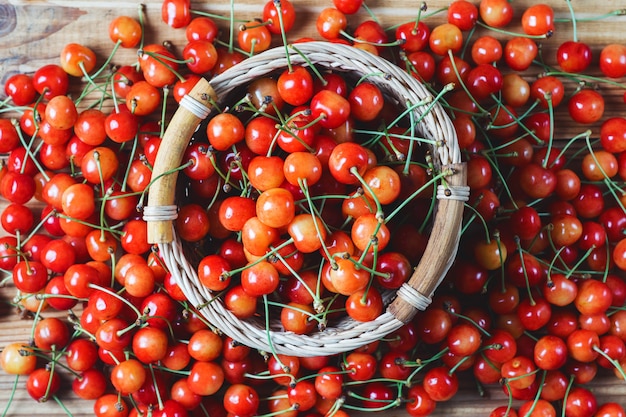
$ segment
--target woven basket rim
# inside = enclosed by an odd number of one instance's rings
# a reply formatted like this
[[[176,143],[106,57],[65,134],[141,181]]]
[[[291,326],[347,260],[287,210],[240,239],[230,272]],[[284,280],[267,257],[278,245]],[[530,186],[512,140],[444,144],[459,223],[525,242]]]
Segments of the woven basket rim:
[[[375,341],[400,328],[407,320],[401,320],[389,309],[372,322],[358,322],[348,317],[324,330],[305,335],[275,330],[267,330],[262,320],[240,320],[224,307],[223,302],[200,283],[197,273],[187,260],[180,240],[174,231],[173,242],[159,242],[159,249],[165,262],[190,303],[217,329],[241,343],[261,351],[298,356],[325,356],[352,350]],[[418,132],[431,141],[432,154],[436,168],[463,165],[454,127],[444,110],[438,103],[427,103],[433,96],[420,82],[391,62],[365,51],[346,45],[324,42],[307,42],[288,48],[291,65],[313,65],[335,71],[348,72],[363,75],[369,73],[368,80],[394,95],[397,104],[406,106],[426,102],[413,110],[414,116],[421,120]],[[254,80],[288,67],[285,47],[278,47],[253,56],[223,72],[209,81],[218,98],[224,100],[234,89],[248,84]],[[436,288],[454,260],[460,234],[460,220],[454,228],[448,253],[434,252],[435,256],[443,258],[437,276],[426,277],[433,282],[430,287]],[[429,304],[432,292],[415,294],[420,299],[418,308],[423,309]],[[462,211],[462,202],[452,202],[455,212]],[[447,216],[445,210],[439,209],[434,217]],[[390,299],[397,294],[387,294]],[[420,263],[432,261],[423,259]]]

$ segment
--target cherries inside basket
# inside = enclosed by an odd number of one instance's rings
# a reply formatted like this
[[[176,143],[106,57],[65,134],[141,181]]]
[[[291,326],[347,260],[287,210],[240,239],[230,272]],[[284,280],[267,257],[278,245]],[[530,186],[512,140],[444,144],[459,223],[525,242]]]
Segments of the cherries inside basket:
[[[199,83],[184,100],[166,131],[154,168],[155,180],[143,218],[149,221],[149,239],[160,245],[161,255],[190,300],[218,328],[240,342],[264,351],[303,356],[313,356],[344,352],[379,339],[410,321],[417,310],[427,308],[432,294],[454,260],[460,232],[463,204],[470,196],[454,128],[440,104],[420,82],[390,62],[349,46],[316,41],[272,49],[245,60],[211,80],[216,92],[207,83]],[[176,218],[176,230],[184,244],[172,243],[171,224],[162,220],[169,215]],[[181,161],[184,179],[174,180]],[[200,119],[208,116],[208,121],[196,129]],[[397,290],[398,297],[385,313]],[[424,263],[419,266],[424,250],[427,254]],[[180,190],[175,196],[172,183]]]

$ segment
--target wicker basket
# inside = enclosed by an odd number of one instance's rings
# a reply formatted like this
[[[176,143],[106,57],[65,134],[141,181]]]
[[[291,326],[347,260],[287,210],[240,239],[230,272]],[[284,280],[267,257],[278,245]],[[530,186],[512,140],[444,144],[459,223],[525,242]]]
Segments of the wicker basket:
[[[414,111],[416,120],[421,120],[417,129],[422,136],[435,142],[431,150],[436,170],[450,173],[438,187],[435,217],[427,247],[411,278],[397,292],[386,297],[390,301],[385,312],[372,322],[357,322],[346,316],[333,326],[309,335],[299,335],[283,331],[280,322],[272,323],[267,330],[264,319],[240,320],[224,307],[223,303],[200,283],[195,269],[187,260],[180,241],[177,237],[172,222],[176,217],[175,195],[177,174],[165,173],[180,165],[184,151],[197,127],[210,113],[210,103],[218,97],[223,99],[232,91],[256,79],[287,67],[286,49],[281,47],[255,55],[209,81],[203,80],[182,100],[165,133],[153,170],[154,183],[150,187],[148,203],[144,210],[144,218],[148,223],[148,239],[159,246],[164,261],[184,292],[190,303],[197,307],[207,320],[227,335],[244,344],[262,351],[303,357],[334,354],[349,351],[379,339],[396,330],[412,319],[418,310],[424,310],[455,257],[460,233],[463,205],[469,192],[466,182],[466,168],[462,162],[455,131],[443,108],[436,103],[417,107]],[[369,73],[368,81],[375,83],[399,107],[406,108],[408,103],[417,103],[432,97],[423,85],[394,64],[359,49],[343,45],[323,42],[300,43],[289,51],[292,64],[310,65],[331,70],[349,73],[358,77]]]

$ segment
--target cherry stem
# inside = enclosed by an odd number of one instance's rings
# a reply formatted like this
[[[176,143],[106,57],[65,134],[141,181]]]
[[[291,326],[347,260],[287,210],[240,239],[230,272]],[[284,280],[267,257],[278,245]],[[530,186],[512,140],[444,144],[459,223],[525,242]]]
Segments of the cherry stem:
[[[558,71],[548,67],[548,71],[543,73],[544,76],[548,75],[561,76],[567,77],[580,83],[587,84],[587,81],[591,81],[599,83],[611,85],[615,87],[622,88],[626,88],[626,83],[622,83],[606,78],[597,77],[593,75],[578,73],[580,74],[573,74],[568,72]]]
[[[54,216],[56,212],[54,208],[48,212],[33,229],[30,234],[23,239],[20,246],[22,246],[26,243],[35,235],[36,235],[50,217]]]
[[[123,232],[116,229],[112,227],[106,227],[105,225],[94,223],[90,223],[90,222],[74,218],[66,215],[62,213],[56,213],[56,216],[60,218],[73,221],[77,223],[91,227],[95,229],[108,231],[113,234],[122,236]]]
[[[173,174],[174,172],[181,171],[190,166],[193,165],[193,162],[189,161],[180,166],[167,171],[156,177],[152,178],[148,185],[140,195],[140,199],[137,207],[143,207],[143,201],[151,185],[158,179],[165,176]]]
[[[420,5],[420,9],[419,11],[418,18],[414,21],[419,22],[419,20],[424,20],[428,18],[436,15],[440,13],[444,12],[448,10],[448,7],[443,7],[435,10],[435,11],[428,13],[422,13],[427,11],[427,6],[426,2],[422,2]],[[386,31],[391,31],[402,25],[402,23],[400,23],[395,25],[387,27]]]
[[[405,43],[404,39],[400,39],[392,42],[384,43],[379,43],[368,41],[363,39],[357,38],[351,35],[343,30],[339,32],[347,39],[351,41],[355,44],[364,44],[379,47],[392,47],[399,46]]]
[[[236,52],[246,56],[249,57],[252,55],[250,53],[242,49],[235,47],[234,45],[232,46],[225,42],[221,40],[216,38],[213,42],[219,45],[227,47],[230,53]]]
[[[338,397],[335,401],[329,410],[326,412],[325,417],[334,417],[337,412],[342,408],[346,400],[342,397]]]
[[[434,188],[439,181],[449,174],[448,172],[440,172],[416,190],[396,207],[394,210],[385,217],[387,223],[394,217],[415,198],[421,193],[430,187]]]
[[[293,238],[289,238],[277,246],[270,249],[267,253],[242,267],[226,272],[227,276],[233,276],[240,273],[245,270],[261,262],[266,260],[272,256],[276,256],[278,251],[283,248],[293,243]]]
[[[50,377],[48,380],[45,392],[43,396],[39,401],[41,402],[45,402],[46,401],[50,398],[50,394],[52,386],[53,379],[52,376],[54,375],[55,369],[56,361],[52,361],[50,362],[49,363],[49,367]]]
[[[375,22],[380,24],[378,17],[365,2],[362,2],[361,6],[367,13]]]
[[[491,243],[491,239],[488,226],[486,221],[484,218],[476,208],[468,203],[464,203],[464,206],[474,213],[471,217],[466,223],[463,229],[462,234],[466,230],[472,222],[474,218],[478,218],[483,226],[484,235],[486,243],[489,244]]]
[[[593,246],[587,250],[577,261],[575,265],[571,268],[570,269],[565,276],[569,278],[584,262],[593,252],[595,249],[595,245],[591,245]]]
[[[292,71],[292,67],[291,60],[289,52],[289,48],[286,36],[286,32],[284,27],[284,23],[283,19],[282,12],[281,0],[272,0],[278,16],[282,42],[285,48],[286,56],[286,60],[289,73],[293,72]]]
[[[314,320],[318,323],[323,324],[327,323],[324,317],[319,315],[313,314],[303,309],[293,306],[289,306],[288,308],[295,311],[302,313],[308,316],[310,320]],[[272,306],[279,307],[287,307],[285,304],[268,300],[267,303]]]
[[[386,404],[379,407],[368,408],[355,406],[350,404],[344,403],[343,408],[357,411],[370,412],[378,412],[387,410],[398,407],[402,402],[402,400],[400,396],[393,400],[374,399],[370,399],[357,394],[352,391],[348,391],[347,395],[353,398],[363,401],[379,402],[382,404]]]
[[[109,64],[121,45],[122,41],[121,40],[117,40],[114,45],[111,52],[106,60],[96,72],[91,75],[87,74],[84,68],[83,61],[79,65],[84,74],[85,78],[88,82],[93,83],[93,79],[97,78],[102,72],[105,68],[109,68]],[[142,32],[143,34],[143,29]]]
[[[369,193],[369,197],[375,202],[376,206],[376,217],[380,222],[385,222],[385,216],[381,206],[380,202],[373,191],[369,185],[360,174],[357,167],[353,166],[349,170],[352,175],[357,178],[365,190]]]
[[[20,375],[16,375],[14,381],[12,385],[10,394],[6,405],[1,416],[1,417],[5,417],[7,416],[10,409],[13,401],[15,397],[17,390],[20,378]]]
[[[475,33],[477,28],[475,24],[472,27],[465,38],[465,42],[464,42],[462,50],[460,52],[460,58],[465,59],[466,54],[467,50],[470,46],[470,41],[472,37],[473,37]]]
[[[467,87],[463,81],[458,70],[458,68],[454,59],[455,58],[451,50],[448,50],[448,56],[450,60],[450,63],[458,81],[459,81],[461,87],[470,99],[476,106],[479,111],[484,115],[489,114],[489,112],[483,107],[480,104],[472,95]]]
[[[541,398],[541,394],[544,386],[547,373],[548,372],[544,370],[542,373],[541,380],[538,386],[537,392],[535,396],[534,400],[529,410],[528,410],[526,415],[530,416],[533,412],[536,407],[537,403],[537,401]]]
[[[602,174],[604,178],[603,182],[605,183],[609,192],[615,199],[618,205],[626,212],[626,208],[617,194],[619,192],[623,194],[624,192],[621,187],[620,187],[612,181],[604,169],[602,165],[598,160],[591,144],[590,139],[591,132],[588,130],[589,134],[585,136],[585,140],[587,148],[594,161],[595,164],[598,168]]]
[[[137,10],[138,16],[138,21],[140,25],[141,29],[141,33],[139,45],[139,48],[142,49],[144,45],[145,37],[145,14],[146,8],[145,4],[141,3],[138,6]]]
[[[418,373],[425,367],[430,363],[440,359],[449,351],[449,347],[445,347],[437,353],[431,357],[426,360],[419,360],[415,362],[406,362],[402,364],[405,366],[410,366],[413,364],[417,367],[407,378],[404,382],[406,386],[410,386],[413,382],[413,380]]]
[[[57,395],[53,395],[52,398],[66,414],[69,417],[73,416],[72,412],[68,409],[62,401]]]
[[[532,291],[531,290],[526,267],[524,260],[523,253],[524,255],[524,250],[522,249],[520,240],[518,236],[515,236],[515,242],[519,258],[520,258],[520,262],[525,280],[525,285],[528,295],[530,305],[534,306],[536,303],[532,295]]]
[[[43,175],[45,180],[49,182],[50,178],[45,169],[38,160],[35,156],[32,149],[33,141],[32,139],[27,143],[22,133],[21,129],[17,128],[16,130],[19,139],[26,152],[26,156],[31,159],[36,166],[39,172]],[[21,168],[20,173],[23,174],[27,164],[25,162]],[[36,108],[37,104],[36,103],[33,112],[33,119],[36,119]],[[34,137],[36,136],[39,130],[39,126],[38,125],[33,136]]]
[[[500,169],[497,169],[497,164],[491,157],[485,153],[481,155],[488,160],[491,166],[495,168],[496,175],[500,178],[503,188],[514,208],[516,211],[519,207],[515,198],[514,198],[507,181]]]
[[[502,110],[506,112],[513,120],[512,122],[502,125],[494,126],[491,121],[487,127],[487,130],[501,129],[505,129],[514,125],[516,125],[520,127],[537,142],[538,145],[543,145],[544,143],[536,134],[533,130],[529,129],[522,121],[527,115],[531,113],[534,108],[539,105],[539,101],[534,102],[527,110],[525,113],[520,116],[517,116],[510,111],[506,106],[503,106],[501,100],[492,93],[491,98],[498,103],[498,112]],[[490,147],[489,150],[492,151],[494,147]],[[497,113],[495,115],[497,118]]]
[[[270,324],[269,300],[268,299],[267,294],[263,294],[264,315],[265,319],[265,327],[267,339],[267,342],[270,348],[270,352],[274,358],[281,366],[284,370],[287,368],[281,360],[276,351],[274,345]]]
[[[136,315],[139,320],[143,315],[132,303],[120,295],[116,292],[110,289],[96,284],[90,283],[88,286],[94,290],[101,291],[118,299],[131,309]]]
[[[126,167],[126,168],[121,186],[121,190],[122,192],[126,192],[127,184],[131,169],[132,162],[129,162]],[[133,141],[131,151],[129,157],[129,161],[133,161],[134,158],[136,154],[138,146],[138,137],[139,133],[137,133],[134,138]]]
[[[165,55],[154,52],[147,52],[142,49],[138,49],[137,53],[140,58],[145,54],[154,59],[159,63],[164,66],[178,78],[181,82],[186,81],[184,77],[170,65],[169,66],[168,62],[179,64],[186,64],[194,61],[193,59],[183,60],[176,59]]]
[[[320,241],[323,249],[327,258],[331,259],[332,257],[322,238],[321,230],[319,228],[318,221],[317,223],[316,218],[321,220],[323,224],[326,231],[330,233],[330,229],[327,224],[323,222],[322,217],[316,208],[313,204],[310,194],[309,189],[306,178],[298,178],[298,184],[300,189],[301,189],[308,204],[310,213],[313,218],[313,223],[316,230],[316,234]]]
[[[275,251],[274,256],[280,260],[286,268],[287,268],[294,278],[298,280],[313,299],[313,306],[315,311],[319,313],[323,312],[323,305],[319,295],[319,287],[315,293],[306,283],[305,283],[298,272],[293,269],[291,265],[287,262],[285,260],[281,254]]]
[[[151,376],[157,399],[157,402],[159,406],[159,409],[163,410],[163,402],[160,390],[158,386],[158,381],[157,381],[153,366],[152,364],[147,365],[151,375]]]
[[[563,399],[563,404],[565,404],[570,393],[572,386],[574,385],[575,375],[571,374],[569,380]],[[566,417],[566,408],[565,405],[562,409],[561,417]]]
[[[518,33],[491,26],[488,25],[479,20],[475,23],[482,27],[493,31],[502,34],[514,37],[523,37],[531,39],[541,40],[542,39],[546,39],[552,36],[554,32],[550,31],[546,34],[540,35],[530,35],[523,33]]]
[[[471,318],[467,316],[457,312],[450,308],[446,308],[445,311],[454,316],[462,319],[467,321],[471,324],[475,326],[479,331],[489,338],[491,335],[487,330],[479,325],[476,321]]]
[[[297,411],[298,407],[297,403],[290,405],[290,407],[285,409],[279,409],[273,412],[266,413],[257,415],[257,417],[272,417],[280,415],[284,413],[288,413],[293,411]],[[286,395],[283,397],[281,398],[286,398]]]
[[[572,40],[575,42],[579,41],[578,40],[577,35],[577,21],[574,10],[571,3],[571,0],[566,0],[567,5],[571,16],[572,30]]]
[[[84,62],[82,61],[77,64],[81,70],[83,74],[83,79],[94,88],[89,92],[97,91],[101,92],[101,97],[98,102],[101,106],[103,101],[106,96],[106,85],[99,85],[94,82],[95,76],[90,76],[86,70],[84,66]],[[85,97],[82,94],[81,99]]]
[[[593,345],[591,348],[602,356],[613,365],[624,381],[626,381],[626,373],[618,360],[614,359],[599,347],[597,345]]]
[[[468,361],[471,357],[472,356],[466,356],[464,357],[463,357],[453,366],[449,369],[448,373],[449,375],[453,375],[462,364]]]

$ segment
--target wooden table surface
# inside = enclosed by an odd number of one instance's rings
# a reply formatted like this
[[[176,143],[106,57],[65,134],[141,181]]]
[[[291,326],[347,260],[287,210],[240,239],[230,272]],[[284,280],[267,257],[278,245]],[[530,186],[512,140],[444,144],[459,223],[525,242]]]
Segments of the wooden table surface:
[[[17,72],[32,72],[42,65],[58,62],[58,55],[63,45],[70,42],[80,42],[92,48],[102,60],[113,46],[108,37],[108,23],[114,17],[125,14],[136,17],[139,2],[119,0],[96,1],[62,0],[0,1],[0,86],[11,75]],[[452,402],[440,404],[434,416],[472,416],[487,415],[494,406],[505,404],[505,397],[498,387],[489,388],[486,397],[480,397],[471,384],[465,384]],[[602,45],[622,41],[626,15],[597,21],[581,22],[578,29],[579,39],[592,45],[596,58]],[[14,294],[14,288],[0,288],[0,349],[10,342],[29,340],[30,322],[20,319],[9,304]],[[160,19],[161,1],[149,0],[143,2],[145,6],[147,29],[146,36],[149,41],[170,40],[178,48],[182,49],[185,31],[169,29]],[[406,21],[416,14],[420,1],[368,0],[368,4],[386,27]],[[65,415],[64,411],[52,402],[46,405],[37,404],[28,397],[23,387],[25,378],[21,378],[7,416],[22,416],[41,414],[52,416]],[[294,39],[301,36],[317,36],[312,23],[321,9],[332,5],[331,0],[292,0],[297,7],[300,21],[291,35]],[[616,400],[626,407],[626,385],[609,373],[593,383],[592,388],[600,401]],[[579,18],[595,16],[626,7],[626,0],[607,0],[603,1],[573,1]],[[264,0],[235,0],[237,16],[246,19],[260,16]],[[624,113],[623,90],[602,88],[607,100],[607,115]],[[91,402],[77,400],[69,392],[64,398],[64,404],[75,417],[93,415]],[[566,23],[559,23],[554,37],[544,43],[544,56],[553,56],[556,45],[571,36],[571,27]],[[0,372],[0,414],[8,404],[15,378]],[[570,137],[584,130],[564,116],[557,116],[557,136],[561,138]],[[226,16],[230,7],[228,1],[215,0],[211,2],[192,2],[193,8],[205,10]],[[557,17],[568,17],[565,0],[546,0],[555,9]],[[121,51],[115,57],[115,63],[131,63],[135,58],[132,51]],[[514,4],[517,21],[524,7],[535,2],[528,0],[516,0]],[[428,1],[429,11],[447,6],[448,1]],[[405,416],[402,409],[388,411],[387,416]],[[430,18],[429,22],[441,22],[445,14]],[[357,22],[366,18],[364,13],[350,19]],[[519,26],[512,25],[511,30],[519,30]],[[591,128],[597,132],[597,125]],[[597,68],[590,71],[597,73]]]

